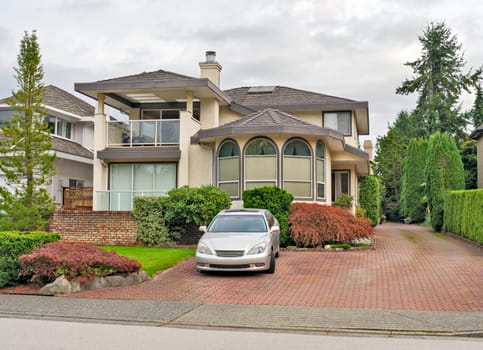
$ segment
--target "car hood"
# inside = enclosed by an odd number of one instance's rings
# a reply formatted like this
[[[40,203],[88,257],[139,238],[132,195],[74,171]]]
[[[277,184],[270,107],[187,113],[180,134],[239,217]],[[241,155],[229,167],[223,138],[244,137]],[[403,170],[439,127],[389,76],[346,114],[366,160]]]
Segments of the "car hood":
[[[210,248],[214,250],[242,250],[246,251],[250,249],[255,245],[262,242],[267,240],[269,234],[265,233],[210,233],[208,232],[203,235],[200,241],[206,245]]]

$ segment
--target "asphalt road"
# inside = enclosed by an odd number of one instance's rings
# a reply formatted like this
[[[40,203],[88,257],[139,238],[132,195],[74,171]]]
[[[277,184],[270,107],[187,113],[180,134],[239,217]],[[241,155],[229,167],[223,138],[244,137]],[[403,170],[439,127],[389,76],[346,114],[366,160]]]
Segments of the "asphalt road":
[[[102,324],[4,318],[0,318],[0,350],[75,350],[80,349],[119,350],[168,349],[172,350],[183,349],[208,349],[212,350],[225,349],[235,350],[244,349],[256,349],[260,350],[269,349],[328,349],[332,350],[363,349],[380,350],[384,349],[399,350],[411,349],[416,350],[428,349],[449,350],[459,349],[472,350],[483,350],[483,343],[482,339],[460,338],[443,338],[421,337],[415,338],[376,337],[332,336],[308,334],[296,334],[243,331],[185,329],[162,327]]]

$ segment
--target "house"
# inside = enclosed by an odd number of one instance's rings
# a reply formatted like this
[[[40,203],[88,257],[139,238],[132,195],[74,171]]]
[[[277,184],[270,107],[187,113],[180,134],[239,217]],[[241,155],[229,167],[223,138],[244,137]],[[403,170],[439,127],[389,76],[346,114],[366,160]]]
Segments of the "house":
[[[483,124],[482,124],[474,130],[471,134],[470,137],[473,139],[477,140],[477,158],[478,184],[478,188],[483,188]]]
[[[216,52],[208,51],[204,62],[199,63],[200,79],[162,70],[92,82],[75,83],[75,90],[96,100],[93,185],[95,210],[131,210],[133,196],[165,195],[170,189],[186,185],[196,187],[207,184],[213,184],[229,193],[235,206],[241,206],[242,191],[262,186],[278,186],[293,194],[296,200],[330,204],[342,193],[353,195],[357,203],[359,178],[370,173],[369,161],[372,153],[372,142],[365,142],[365,151],[358,148],[359,136],[369,134],[368,103],[282,86],[263,86],[243,87],[224,90],[220,88],[220,74],[222,67],[216,60]],[[129,116],[123,121],[112,121],[106,115],[106,105],[115,108]]]
[[[46,118],[51,130],[52,140],[52,150],[56,152],[56,157],[54,164],[56,171],[51,184],[47,186],[47,190],[56,204],[64,205],[64,188],[92,187],[94,131],[94,118],[95,108],[77,97],[53,85],[49,85],[44,88],[44,97],[43,106],[47,111]],[[1,99],[0,104],[0,125],[6,120],[12,117],[12,107],[6,104],[6,99]],[[0,185],[5,186],[5,176],[0,173]]]

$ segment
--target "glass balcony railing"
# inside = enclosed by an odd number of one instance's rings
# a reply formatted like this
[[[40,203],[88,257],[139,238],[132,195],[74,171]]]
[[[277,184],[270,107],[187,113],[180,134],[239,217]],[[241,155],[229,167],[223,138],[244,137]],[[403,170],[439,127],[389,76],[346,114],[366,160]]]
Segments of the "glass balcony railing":
[[[180,131],[180,122],[178,118],[171,120],[141,120],[119,121],[107,121],[107,147],[126,146],[168,146],[179,145]]]
[[[164,191],[120,191],[108,190],[106,191],[96,191],[96,206],[95,210],[118,211],[131,211],[133,207],[133,198],[138,197],[166,196],[168,192]]]

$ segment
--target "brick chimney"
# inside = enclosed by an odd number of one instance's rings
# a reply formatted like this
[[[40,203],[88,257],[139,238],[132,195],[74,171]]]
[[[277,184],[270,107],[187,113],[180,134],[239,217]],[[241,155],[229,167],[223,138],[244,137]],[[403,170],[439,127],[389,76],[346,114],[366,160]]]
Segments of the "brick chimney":
[[[200,70],[200,74],[201,78],[208,78],[212,82],[218,87],[220,87],[220,74],[222,67],[216,60],[216,51],[206,51],[206,58],[205,62],[199,62]]]

